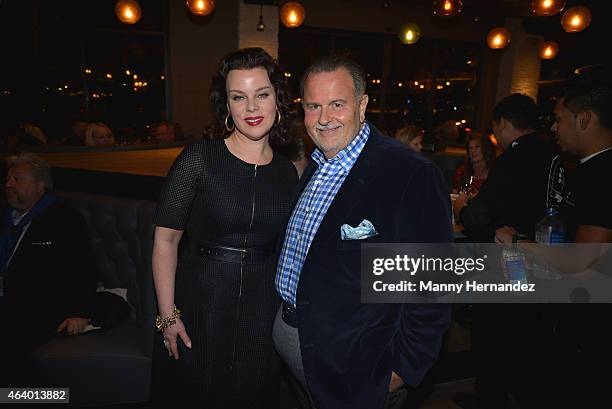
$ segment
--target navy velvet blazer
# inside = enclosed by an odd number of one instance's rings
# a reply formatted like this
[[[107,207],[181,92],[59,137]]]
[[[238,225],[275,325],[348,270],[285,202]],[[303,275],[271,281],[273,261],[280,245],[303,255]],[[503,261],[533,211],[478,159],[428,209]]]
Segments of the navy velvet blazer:
[[[328,210],[311,244],[300,276],[297,293],[297,315],[303,365],[308,387],[318,409],[371,409],[382,408],[387,395],[392,369],[409,385],[418,385],[439,354],[442,336],[450,321],[449,305],[391,304],[361,304],[360,244],[364,242],[400,243],[417,242],[449,242],[453,241],[450,201],[442,175],[436,167],[424,157],[372,127],[369,139]],[[344,223],[355,226],[365,219],[371,220],[379,234],[366,240],[341,240],[340,229]],[[317,164],[311,163],[304,173],[299,187],[300,193],[316,169]]]

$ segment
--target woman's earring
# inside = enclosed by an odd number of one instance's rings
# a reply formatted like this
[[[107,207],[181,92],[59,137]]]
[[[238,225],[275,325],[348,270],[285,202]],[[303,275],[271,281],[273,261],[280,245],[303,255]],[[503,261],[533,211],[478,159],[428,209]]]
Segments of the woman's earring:
[[[281,114],[279,110],[278,109],[277,107],[276,114],[277,112],[275,124],[273,125],[278,126],[280,124],[281,120]]]
[[[226,117],[224,122],[225,126],[225,128],[228,132],[232,132],[235,128],[235,124],[234,124],[232,120],[232,124],[231,129],[229,125],[228,126],[228,121],[230,118],[231,117],[229,113],[228,113]]]

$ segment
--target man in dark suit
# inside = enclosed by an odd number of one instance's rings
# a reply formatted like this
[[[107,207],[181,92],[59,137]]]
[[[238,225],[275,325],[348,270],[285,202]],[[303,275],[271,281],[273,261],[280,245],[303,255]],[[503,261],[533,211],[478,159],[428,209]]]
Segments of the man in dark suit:
[[[450,202],[441,174],[428,160],[380,132],[364,119],[369,96],[365,95],[365,74],[359,64],[342,57],[333,56],[320,59],[306,70],[301,86],[306,128],[318,149],[313,154],[313,159],[301,179],[300,192],[283,237],[276,282],[283,304],[275,321],[274,336],[277,349],[300,385],[306,405],[320,409],[364,408],[376,409],[401,407],[406,394],[403,384],[418,385],[437,357],[443,333],[449,324],[450,312],[446,305],[392,304],[361,304],[360,244],[365,242],[394,243],[452,242]],[[366,232],[360,239],[349,240],[355,233],[358,225]]]
[[[12,383],[19,379],[14,371],[24,368],[24,357],[37,346],[46,342],[57,333],[64,331],[69,334],[79,334],[87,327],[95,284],[94,277],[93,252],[84,219],[79,213],[57,202],[51,191],[52,185],[49,165],[37,156],[27,152],[7,159],[8,170],[5,191],[9,207],[5,213],[0,240],[0,274],[3,280],[3,294],[0,298],[0,320],[4,328],[4,334],[0,339],[0,364],[14,370],[3,370],[0,386],[23,386]]]

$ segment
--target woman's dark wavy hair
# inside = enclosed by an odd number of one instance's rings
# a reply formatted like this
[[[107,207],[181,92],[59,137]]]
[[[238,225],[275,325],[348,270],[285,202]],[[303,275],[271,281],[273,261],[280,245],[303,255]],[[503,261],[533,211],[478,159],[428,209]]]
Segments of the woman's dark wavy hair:
[[[246,48],[229,53],[220,61],[218,72],[213,78],[210,93],[210,99],[219,127],[225,131],[224,136],[228,136],[224,126],[225,119],[228,114],[226,84],[227,76],[231,70],[246,70],[260,67],[265,69],[276,93],[276,104],[281,116],[281,122],[270,129],[269,141],[272,148],[277,149],[284,147],[292,142],[293,133],[291,129],[291,106],[284,73],[273,58],[261,48]]]
[[[467,175],[474,175],[474,170],[473,163],[471,160],[469,152],[469,144],[472,140],[479,141],[481,146],[481,149],[483,156],[487,169],[490,169],[493,162],[495,161],[496,157],[495,147],[489,136],[487,135],[474,132],[467,137],[465,142],[466,154],[465,162],[464,164]]]

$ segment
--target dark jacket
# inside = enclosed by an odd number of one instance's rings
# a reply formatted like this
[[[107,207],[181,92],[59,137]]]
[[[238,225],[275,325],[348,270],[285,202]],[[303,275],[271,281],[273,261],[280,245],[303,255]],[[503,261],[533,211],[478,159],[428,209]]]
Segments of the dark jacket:
[[[460,221],[469,239],[476,242],[492,242],[496,229],[505,225],[513,227],[533,240],[535,224],[544,217],[546,208],[547,188],[551,162],[555,154],[554,146],[542,135],[537,133],[530,133],[522,136],[513,142],[513,146],[505,150],[494,162],[485,181],[476,197],[460,213]]]
[[[361,304],[360,244],[365,242],[396,243],[451,242],[452,238],[450,203],[445,184],[438,169],[428,160],[372,127],[369,139],[329,208],[313,240],[302,268],[297,291],[297,318],[303,364],[307,383],[317,409],[371,409],[382,408],[387,395],[392,369],[411,385],[418,385],[439,354],[442,335],[449,323],[450,311],[447,305],[391,304]],[[344,223],[355,227],[364,219],[371,221],[380,235],[364,240],[341,241],[340,229]],[[312,162],[302,177],[300,191],[304,188],[317,166]]]
[[[25,233],[4,274],[5,312],[15,318],[19,316],[31,323],[31,327],[50,329],[56,328],[66,317],[89,317],[92,299],[95,288],[95,268],[93,251],[85,220],[79,213],[59,203],[55,203],[44,211],[33,220]]]

